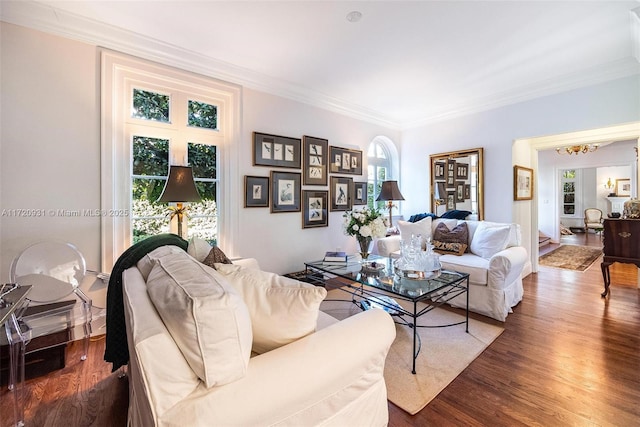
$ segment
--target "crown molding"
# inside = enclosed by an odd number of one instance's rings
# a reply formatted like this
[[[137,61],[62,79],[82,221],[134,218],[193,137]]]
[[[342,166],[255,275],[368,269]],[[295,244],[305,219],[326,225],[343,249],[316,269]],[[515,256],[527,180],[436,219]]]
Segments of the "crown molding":
[[[308,88],[275,78],[136,33],[99,22],[40,3],[30,2],[3,2],[0,11],[0,20],[93,45],[106,48],[217,79],[251,89],[281,97],[396,130],[405,130],[533,99],[640,73],[640,42],[635,39],[633,57],[558,78],[535,83],[485,97],[467,101],[462,105],[446,106],[438,112],[418,119],[404,120],[393,119],[383,113],[330,96]],[[631,31],[640,31],[640,7],[631,11]]]

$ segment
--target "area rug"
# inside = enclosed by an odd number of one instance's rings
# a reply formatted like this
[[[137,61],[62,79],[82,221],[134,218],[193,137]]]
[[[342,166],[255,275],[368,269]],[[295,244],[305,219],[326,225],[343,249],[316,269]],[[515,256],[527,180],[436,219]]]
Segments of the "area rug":
[[[384,375],[387,388],[388,400],[412,415],[420,411],[450,383],[504,331],[503,327],[469,319],[469,333],[465,333],[465,324],[442,328],[417,328],[423,345],[416,361],[416,374],[411,374],[412,362],[412,331],[409,327],[396,324],[396,336],[386,359]],[[464,316],[445,308],[437,308],[417,320],[419,325],[432,325],[454,323],[464,319]],[[361,310],[350,302],[341,302],[327,301],[322,303],[321,310],[340,320],[357,313]],[[350,299],[349,295],[337,289],[329,292],[327,299]]]
[[[602,249],[587,246],[569,245],[562,245],[552,251],[539,257],[539,261],[540,265],[557,268],[579,271],[584,271],[592,265],[602,254]]]

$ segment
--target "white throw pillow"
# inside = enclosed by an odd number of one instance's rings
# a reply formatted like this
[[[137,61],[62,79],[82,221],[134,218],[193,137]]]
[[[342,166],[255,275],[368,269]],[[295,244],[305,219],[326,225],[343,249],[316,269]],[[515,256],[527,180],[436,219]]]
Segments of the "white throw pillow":
[[[486,259],[490,259],[492,256],[506,248],[509,236],[510,228],[509,224],[505,225],[493,226],[480,222],[471,240],[470,251],[474,254]]]
[[[432,217],[427,217],[415,223],[399,220],[398,222],[398,226],[400,230],[401,239],[408,241],[411,239],[412,235],[416,236],[421,235],[421,245],[423,250],[426,249],[426,242],[431,239],[432,233]]]
[[[213,386],[226,384],[242,378],[246,373],[251,350],[252,336],[250,316],[246,306],[234,288],[212,269],[198,262],[182,250],[181,253],[170,254],[156,260],[147,280],[147,292],[169,332],[192,369],[208,388]]]
[[[275,274],[233,264],[215,264],[216,271],[222,275],[238,290],[249,310],[253,331],[253,351],[260,354],[287,344],[314,332],[316,328],[320,303],[326,298],[327,291],[323,288]]]
[[[207,241],[201,238],[197,237],[192,237],[188,243],[187,253],[200,262],[203,262],[210,252],[212,247]]]
[[[156,260],[170,254],[181,252],[184,252],[184,250],[177,246],[173,245],[167,245],[165,246],[161,246],[150,252],[140,259],[136,265],[138,269],[141,273],[145,281],[146,281],[154,265]]]

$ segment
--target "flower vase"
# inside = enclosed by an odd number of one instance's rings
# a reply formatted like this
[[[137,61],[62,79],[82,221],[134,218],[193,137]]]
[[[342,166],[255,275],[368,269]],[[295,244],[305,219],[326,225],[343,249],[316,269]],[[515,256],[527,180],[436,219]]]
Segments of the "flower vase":
[[[370,237],[359,237],[357,238],[360,248],[360,254],[361,256],[363,261],[367,259],[369,255],[369,248],[373,239]]]

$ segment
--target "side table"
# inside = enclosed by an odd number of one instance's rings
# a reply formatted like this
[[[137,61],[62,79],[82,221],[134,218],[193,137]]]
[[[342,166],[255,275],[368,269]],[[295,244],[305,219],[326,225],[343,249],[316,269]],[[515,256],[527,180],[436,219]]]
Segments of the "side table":
[[[9,343],[10,363],[13,366],[21,366],[18,370],[10,370],[10,375],[18,375],[18,378],[11,378],[9,383],[13,385],[13,392],[14,419],[17,426],[24,426],[24,360],[25,346],[24,337],[20,329],[18,320],[25,306],[25,302],[27,294],[31,289],[32,285],[21,286],[13,284],[8,284],[0,286],[0,325],[4,325],[5,332]]]

